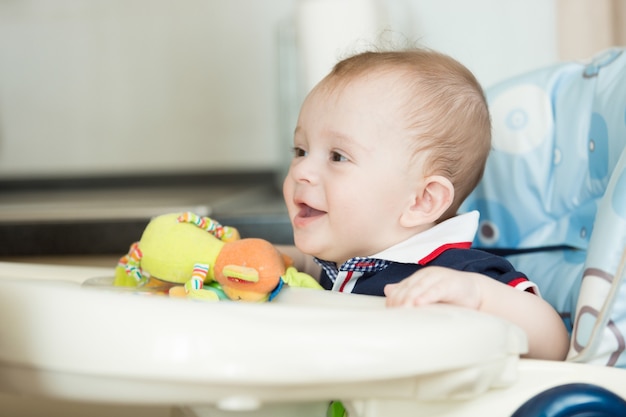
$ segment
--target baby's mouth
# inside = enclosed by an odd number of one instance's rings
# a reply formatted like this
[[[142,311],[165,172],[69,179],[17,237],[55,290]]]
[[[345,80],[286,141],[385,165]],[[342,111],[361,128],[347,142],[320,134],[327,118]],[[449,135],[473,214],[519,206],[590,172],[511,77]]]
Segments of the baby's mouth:
[[[311,218],[320,216],[326,214],[326,212],[316,209],[303,203],[299,204],[300,209],[297,216],[301,218]]]

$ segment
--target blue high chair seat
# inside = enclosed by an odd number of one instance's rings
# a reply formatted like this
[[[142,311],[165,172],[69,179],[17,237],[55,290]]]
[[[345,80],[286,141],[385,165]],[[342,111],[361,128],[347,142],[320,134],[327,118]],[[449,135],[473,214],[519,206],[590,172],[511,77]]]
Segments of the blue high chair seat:
[[[572,334],[569,360],[626,367],[626,288],[624,268],[626,245],[626,55],[624,49],[615,48],[600,53],[588,63],[562,63],[508,80],[487,90],[493,126],[493,141],[483,180],[461,208],[462,212],[477,209],[481,214],[481,222],[474,246],[503,254],[541,288],[541,295],[558,310]]]

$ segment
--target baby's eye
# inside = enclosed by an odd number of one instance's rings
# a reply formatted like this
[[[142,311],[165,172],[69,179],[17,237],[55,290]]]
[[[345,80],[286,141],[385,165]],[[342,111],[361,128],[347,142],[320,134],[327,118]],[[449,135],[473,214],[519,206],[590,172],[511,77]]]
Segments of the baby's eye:
[[[307,155],[307,152],[303,149],[299,147],[294,147],[292,150],[293,154],[295,158],[303,157]]]
[[[348,161],[348,158],[341,154],[337,152],[333,151],[330,156],[331,161],[336,162],[343,162]]]

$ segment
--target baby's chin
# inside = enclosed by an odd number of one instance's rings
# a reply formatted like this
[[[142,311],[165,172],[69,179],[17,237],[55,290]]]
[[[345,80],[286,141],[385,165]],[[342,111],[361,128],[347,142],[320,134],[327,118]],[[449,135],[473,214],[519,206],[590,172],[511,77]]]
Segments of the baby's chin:
[[[301,252],[305,254],[319,259],[324,261],[333,262],[338,266],[342,265],[346,260],[351,259],[331,251],[327,250],[302,243],[300,245],[296,239],[295,247]]]
[[[296,232],[294,236],[294,243],[297,249],[301,252],[307,255],[327,261],[331,261],[331,259],[327,259],[327,257],[332,257],[332,253],[326,250],[320,245],[316,244],[308,239],[304,238],[299,239]]]
[[[316,248],[309,240],[302,238],[298,238],[297,233],[294,236],[294,243],[297,249],[304,254],[319,258],[320,252],[319,248]]]

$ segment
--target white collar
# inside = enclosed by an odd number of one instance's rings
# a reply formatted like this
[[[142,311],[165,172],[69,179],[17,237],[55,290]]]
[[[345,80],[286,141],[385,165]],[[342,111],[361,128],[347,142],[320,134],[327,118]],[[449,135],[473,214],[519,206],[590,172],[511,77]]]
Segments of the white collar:
[[[447,245],[460,243],[469,245],[473,241],[478,228],[479,211],[472,211],[467,213],[456,216],[436,225],[433,227],[391,247],[369,257],[380,259],[403,263],[416,263],[432,254],[440,248]]]

